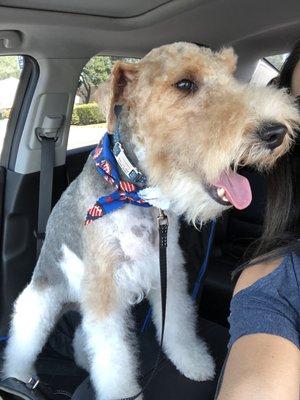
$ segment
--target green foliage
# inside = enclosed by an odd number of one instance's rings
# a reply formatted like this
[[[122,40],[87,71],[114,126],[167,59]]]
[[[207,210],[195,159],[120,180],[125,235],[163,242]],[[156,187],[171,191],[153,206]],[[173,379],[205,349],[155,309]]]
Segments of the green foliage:
[[[89,62],[84,67],[80,77],[79,84],[80,91],[85,103],[89,103],[91,95],[91,88],[99,86],[99,84],[107,80],[111,72],[113,66],[113,62],[111,57],[105,56],[96,56],[91,58]]]
[[[82,74],[86,79],[92,86],[97,86],[101,83],[107,80],[109,76],[113,66],[113,62],[111,57],[105,56],[96,56],[92,58],[88,62],[83,69]]]
[[[118,60],[122,60],[126,62],[137,62],[139,59],[131,58],[103,56],[96,56],[91,58],[89,62],[84,67],[80,77],[79,84],[79,88],[80,94],[83,99],[85,103],[89,103],[90,101],[92,91],[92,87],[97,87],[108,79],[111,73],[114,63]]]
[[[101,113],[97,104],[95,103],[88,103],[90,104],[86,104],[78,105],[74,106],[71,123],[73,125],[84,125],[97,124],[103,122],[105,122],[105,116]]]
[[[19,78],[20,76],[20,72],[21,72],[18,64],[18,60],[17,56],[0,56],[0,80],[2,80],[11,77]]]
[[[80,122],[78,114],[77,109],[78,106],[74,106],[72,114],[71,123],[71,125],[80,125]]]
[[[0,111],[0,120],[3,119],[8,119],[10,115],[11,109],[4,109]]]

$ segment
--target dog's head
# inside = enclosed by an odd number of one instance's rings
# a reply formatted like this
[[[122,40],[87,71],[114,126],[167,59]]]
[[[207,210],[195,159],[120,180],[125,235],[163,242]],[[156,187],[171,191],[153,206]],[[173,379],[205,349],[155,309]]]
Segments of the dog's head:
[[[142,168],[147,176],[151,185],[158,186],[163,194],[170,199],[172,209],[179,214],[184,214],[189,221],[205,221],[216,216],[232,205],[239,209],[247,207],[251,201],[251,191],[248,181],[235,171],[239,165],[251,165],[259,169],[268,169],[273,165],[276,159],[288,151],[293,142],[295,125],[299,124],[298,110],[293,101],[286,93],[270,87],[260,88],[240,83],[233,77],[237,58],[232,49],[226,49],[216,52],[188,43],[180,42],[154,49],[139,62],[134,64],[116,63],[111,79],[111,94],[108,127],[110,132],[114,132],[115,124],[114,106],[120,103],[123,107],[122,125],[131,131],[133,143]]]

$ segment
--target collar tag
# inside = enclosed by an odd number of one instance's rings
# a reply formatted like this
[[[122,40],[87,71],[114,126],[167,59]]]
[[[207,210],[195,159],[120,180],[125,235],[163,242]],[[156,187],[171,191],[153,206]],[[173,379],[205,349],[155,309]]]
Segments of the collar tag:
[[[116,142],[114,145],[113,149],[113,153],[118,164],[126,176],[130,179],[135,183],[144,183],[144,178],[142,174],[140,173],[136,167],[134,167],[127,157],[123,148],[120,142]]]

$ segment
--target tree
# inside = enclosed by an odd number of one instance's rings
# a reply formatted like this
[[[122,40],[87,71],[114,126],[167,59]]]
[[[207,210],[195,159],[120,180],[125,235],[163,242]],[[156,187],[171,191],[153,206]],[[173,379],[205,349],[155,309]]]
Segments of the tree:
[[[0,80],[2,80],[11,77],[19,78],[20,76],[20,70],[18,62],[18,58],[15,56],[1,56],[0,59]]]
[[[95,56],[84,67],[80,77],[79,84],[79,93],[85,103],[89,103],[92,92],[92,87],[98,87],[102,83],[106,81],[109,77],[114,64],[118,60],[122,60],[126,62],[135,62],[139,60],[132,58],[117,57],[115,56],[112,57],[108,56]]]
[[[81,97],[84,99],[84,103],[89,103],[91,95],[92,87],[97,87],[101,83],[107,80],[111,72],[114,63],[111,57],[105,56],[94,56],[85,66],[81,74],[79,82],[79,89]]]

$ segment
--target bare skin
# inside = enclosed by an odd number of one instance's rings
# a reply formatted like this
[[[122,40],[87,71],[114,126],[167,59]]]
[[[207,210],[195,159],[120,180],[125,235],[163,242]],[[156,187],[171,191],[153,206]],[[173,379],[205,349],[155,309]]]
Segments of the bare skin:
[[[292,94],[296,97],[300,95],[300,62],[298,62],[293,73],[293,75],[291,85],[291,90]]]
[[[221,390],[217,400],[300,400],[300,351],[293,343],[281,337],[268,334],[253,334],[242,337],[235,342],[232,347],[227,361]],[[250,286],[261,278],[269,274],[278,267],[282,260],[278,259],[270,262],[255,265],[243,271],[237,283],[234,291],[234,295],[240,291]],[[300,95],[300,60],[295,68],[292,79],[291,90],[292,95],[296,97]]]

